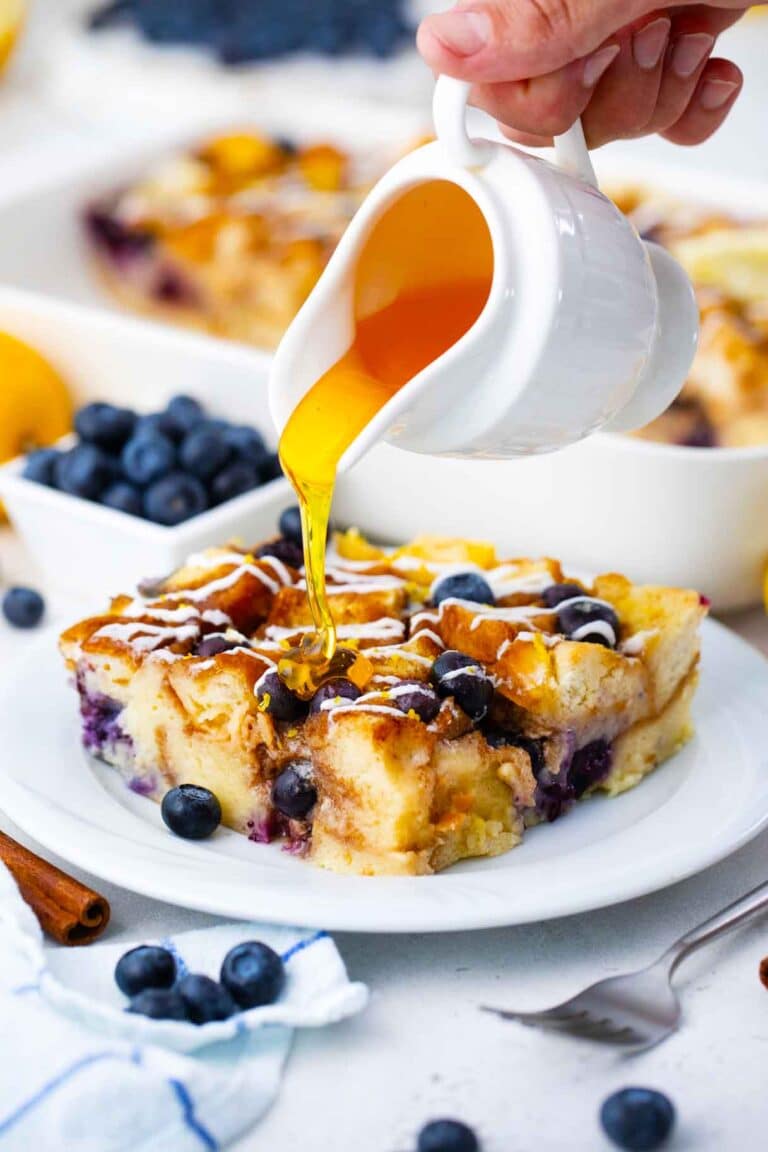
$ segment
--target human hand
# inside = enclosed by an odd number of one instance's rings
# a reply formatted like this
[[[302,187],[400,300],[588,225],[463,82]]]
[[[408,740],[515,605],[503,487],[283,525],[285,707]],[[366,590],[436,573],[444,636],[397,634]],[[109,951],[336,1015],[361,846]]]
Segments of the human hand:
[[[492,115],[509,137],[525,144],[546,145],[581,116],[589,145],[595,147],[612,140],[657,133],[676,144],[695,145],[708,138],[724,121],[742,88],[743,75],[732,61],[710,57],[718,35],[744,15],[744,0],[720,0],[710,5],[691,3],[660,9],[649,0],[462,0],[451,10],[425,18],[418,31],[418,48],[432,70],[473,83],[471,103]]]

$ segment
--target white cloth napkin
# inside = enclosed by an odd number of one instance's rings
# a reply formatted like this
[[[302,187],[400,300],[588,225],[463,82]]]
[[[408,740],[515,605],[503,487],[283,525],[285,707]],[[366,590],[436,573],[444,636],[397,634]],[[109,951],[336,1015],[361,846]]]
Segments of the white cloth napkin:
[[[277,1093],[294,1027],[325,1025],[360,1011],[368,999],[366,986],[350,982],[336,947],[326,933],[239,923],[180,933],[160,942],[174,951],[180,967],[217,977],[222,958],[234,944],[247,939],[264,940],[284,957],[288,979],[279,1003],[245,1012],[229,1020],[201,1026],[169,1021],[156,1021],[124,1012],[126,1002],[113,982],[116,960],[133,944],[100,943],[71,950],[45,947],[36,918],[22,900],[8,871],[0,865],[0,1150],[4,1152],[210,1152],[224,1147],[258,1121]]]

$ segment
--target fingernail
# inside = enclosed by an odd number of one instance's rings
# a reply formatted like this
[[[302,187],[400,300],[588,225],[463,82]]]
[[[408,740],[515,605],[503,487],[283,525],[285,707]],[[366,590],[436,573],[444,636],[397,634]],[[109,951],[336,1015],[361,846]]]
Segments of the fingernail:
[[[666,46],[671,26],[671,21],[663,16],[653,21],[634,34],[632,44],[633,56],[640,69],[650,71],[656,68],[662,56]]]
[[[473,55],[482,49],[491,40],[492,26],[490,18],[486,13],[479,11],[451,11],[435,15],[431,19],[429,25],[435,35],[448,50],[459,56],[466,57]]]
[[[599,50],[585,60],[583,71],[583,83],[585,87],[590,88],[594,87],[619,53],[621,48],[617,45],[609,45]]]
[[[683,35],[674,45],[671,62],[673,71],[680,79],[686,79],[694,74],[710,53],[714,45],[714,37],[704,33]]]
[[[713,111],[723,107],[739,87],[738,83],[730,81],[707,80],[702,87],[699,97],[699,102],[702,108],[708,111]]]

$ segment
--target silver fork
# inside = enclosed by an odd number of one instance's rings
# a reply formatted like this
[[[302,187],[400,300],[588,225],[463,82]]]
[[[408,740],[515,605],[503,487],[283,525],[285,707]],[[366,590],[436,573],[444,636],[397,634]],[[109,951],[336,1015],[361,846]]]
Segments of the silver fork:
[[[636,972],[601,980],[570,999],[549,1009],[536,1012],[519,1012],[486,1006],[482,1009],[502,1018],[616,1046],[643,1048],[657,1044],[677,1028],[681,1019],[681,1006],[671,983],[672,976],[681,962],[698,949],[768,908],[768,882],[757,887],[681,937],[653,964]]]

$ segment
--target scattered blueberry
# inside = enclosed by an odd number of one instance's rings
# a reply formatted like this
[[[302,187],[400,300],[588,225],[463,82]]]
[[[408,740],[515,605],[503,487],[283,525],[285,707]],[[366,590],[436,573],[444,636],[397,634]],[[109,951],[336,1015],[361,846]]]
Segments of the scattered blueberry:
[[[604,1130],[615,1145],[630,1152],[653,1152],[665,1143],[674,1125],[675,1111],[671,1101],[661,1092],[645,1088],[629,1087],[616,1092],[606,1099],[601,1107],[600,1118]]]
[[[471,572],[458,573],[444,577],[436,586],[432,595],[432,601],[435,606],[447,599],[452,598],[483,604],[492,605],[496,602],[494,595],[486,580],[479,573]]]
[[[436,684],[437,692],[440,697],[453,697],[457,705],[475,722],[484,718],[493,702],[494,692],[493,684],[477,661],[457,651],[449,650],[441,654],[432,667],[432,677]]]
[[[612,750],[610,744],[601,738],[586,745],[574,753],[568,772],[568,783],[576,799],[580,798],[588,788],[604,779],[609,773],[612,762]]]
[[[172,953],[163,947],[150,945],[142,945],[132,949],[124,954],[117,963],[114,974],[115,981],[120,991],[130,998],[147,989],[168,989],[174,984],[176,977],[176,963]]]
[[[166,1020],[187,1021],[186,1007],[177,989],[173,988],[164,989],[148,988],[134,996],[127,1010],[129,1013],[138,1014],[155,1020]]]
[[[406,713],[413,711],[423,723],[429,723],[435,719],[440,709],[440,700],[435,690],[428,684],[415,680],[404,680],[395,685],[396,691],[391,694],[390,703],[396,708]],[[402,688],[409,688],[404,693]]]
[[[298,569],[302,567],[304,560],[302,547],[293,541],[278,536],[278,538],[259,547],[256,553],[257,559],[271,556],[292,567]]]
[[[164,795],[161,805],[161,817],[169,829],[182,838],[195,840],[209,837],[221,823],[222,813],[220,804],[216,796],[206,788],[191,784],[184,784],[171,789]]]
[[[281,995],[285,982],[285,969],[281,957],[264,943],[252,941],[239,944],[228,952],[222,964],[220,977],[223,984],[241,1008],[246,1009],[273,1003]]]
[[[177,395],[167,404],[166,414],[177,428],[183,433],[187,433],[205,418],[203,409],[199,402],[190,396],[182,395]]]
[[[166,411],[157,413],[146,414],[139,416],[134,431],[134,439],[145,435],[150,437],[161,435],[175,442],[183,438],[184,432],[175,422],[171,414]]]
[[[224,652],[232,650],[240,647],[247,647],[247,641],[243,639],[229,639],[224,634],[218,633],[212,633],[199,641],[195,649],[195,655],[199,657],[209,658]]]
[[[519,733],[506,731],[495,727],[489,727],[482,732],[490,748],[498,749],[504,747],[519,747],[528,753],[531,763],[531,768],[534,778],[538,779],[546,766],[543,740],[527,737]]]
[[[144,513],[149,520],[167,526],[174,526],[204,511],[208,506],[208,497],[200,481],[183,473],[173,472],[154,483],[146,490],[144,498]]]
[[[307,711],[307,705],[286,686],[275,671],[269,671],[261,677],[256,686],[256,699],[262,710],[276,720],[289,722],[298,720],[304,717]]]
[[[308,775],[298,766],[288,765],[273,782],[271,794],[272,802],[277,810],[290,819],[306,820],[317,801],[317,792]]]
[[[220,504],[252,490],[259,486],[260,478],[257,469],[250,463],[237,460],[222,469],[214,478],[211,485],[211,493],[214,503]]]
[[[601,601],[584,596],[579,599],[565,602],[557,614],[558,626],[566,637],[572,638],[576,632],[583,628],[587,629],[583,635],[579,635],[579,639],[585,642],[596,642],[612,647],[619,635],[620,624],[617,614],[611,606]],[[603,625],[608,625],[614,634],[612,642],[604,633]],[[599,626],[590,631],[587,626],[596,624]]]
[[[313,697],[309,709],[311,715],[322,711],[322,703],[338,698],[349,700],[356,700],[361,694],[360,689],[351,681],[344,678],[336,678],[328,681],[320,687]]]
[[[278,524],[279,531],[283,537],[301,546],[303,539],[301,516],[299,506],[295,505],[287,508],[281,513]]]
[[[77,445],[59,456],[54,471],[56,486],[65,493],[89,500],[97,500],[115,477],[115,467],[111,459],[94,445],[84,443]]]
[[[30,587],[10,587],[5,594],[2,601],[2,612],[9,624],[20,629],[33,629],[41,622],[45,609],[45,603],[41,595]]]
[[[22,473],[24,478],[47,486],[54,486],[56,465],[61,454],[56,448],[43,448],[30,453],[26,458]]]
[[[180,459],[182,467],[191,474],[205,481],[209,480],[227,464],[231,457],[231,449],[220,431],[202,426],[193,429],[181,444]]]
[[[123,470],[127,479],[142,487],[148,485],[170,473],[176,465],[176,448],[171,440],[160,434],[153,436],[145,433],[129,440],[123,449],[121,459]]]
[[[93,244],[104,252],[111,260],[120,265],[133,262],[138,258],[142,257],[154,246],[155,240],[151,232],[143,228],[126,224],[110,212],[98,207],[92,207],[85,212],[85,228]]]
[[[122,481],[117,481],[108,487],[102,496],[101,503],[110,508],[135,516],[142,516],[143,502],[141,491],[132,484]]]
[[[472,1129],[461,1121],[450,1119],[437,1119],[424,1126],[419,1134],[417,1145],[417,1152],[479,1152],[479,1143],[477,1137]]]
[[[177,990],[186,1010],[186,1017],[193,1023],[199,1025],[228,1019],[238,1011],[237,1005],[230,994],[224,986],[206,975],[200,974],[188,973],[179,980]]]
[[[562,583],[551,585],[542,592],[542,599],[545,606],[549,608],[554,608],[564,601],[585,595],[583,588],[574,583]]]
[[[77,433],[82,441],[94,444],[108,451],[114,451],[122,447],[132,436],[137,420],[136,413],[107,403],[96,402],[85,405],[76,414],[74,424]]]

